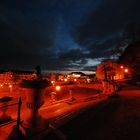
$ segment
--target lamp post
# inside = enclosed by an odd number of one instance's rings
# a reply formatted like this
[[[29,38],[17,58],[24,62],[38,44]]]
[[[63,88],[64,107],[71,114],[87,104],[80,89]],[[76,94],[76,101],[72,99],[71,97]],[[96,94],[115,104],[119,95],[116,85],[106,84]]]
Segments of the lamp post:
[[[9,88],[11,94],[13,90],[13,88],[11,84],[10,83]]]
[[[61,87],[60,86],[56,86],[53,88],[55,88],[53,92],[51,92],[51,99],[53,105],[56,100],[56,91],[60,91]]]
[[[75,101],[76,100],[73,96],[73,94],[74,88],[70,88],[69,91],[70,99],[71,101]]]

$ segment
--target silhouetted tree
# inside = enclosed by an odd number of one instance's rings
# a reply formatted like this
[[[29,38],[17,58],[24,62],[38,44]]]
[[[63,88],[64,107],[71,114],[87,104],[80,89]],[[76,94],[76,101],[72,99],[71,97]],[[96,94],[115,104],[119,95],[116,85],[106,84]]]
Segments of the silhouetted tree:
[[[131,44],[127,47],[123,53],[119,58],[119,62],[125,64],[123,65],[127,65],[130,66],[133,70],[133,78],[140,78],[140,41],[138,42],[134,42],[136,43]]]

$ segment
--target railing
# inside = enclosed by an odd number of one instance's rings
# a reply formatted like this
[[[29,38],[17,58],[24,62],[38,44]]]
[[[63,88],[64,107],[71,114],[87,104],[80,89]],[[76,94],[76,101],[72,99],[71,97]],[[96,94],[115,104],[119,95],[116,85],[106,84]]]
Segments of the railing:
[[[1,127],[9,124],[15,122],[17,123],[17,128],[19,131],[20,120],[21,122],[20,115],[21,109],[22,101],[20,96],[18,103],[9,104],[9,105],[0,106],[0,109],[5,108],[7,108],[13,106],[18,105],[17,119],[13,120],[11,120],[1,123],[0,126]]]

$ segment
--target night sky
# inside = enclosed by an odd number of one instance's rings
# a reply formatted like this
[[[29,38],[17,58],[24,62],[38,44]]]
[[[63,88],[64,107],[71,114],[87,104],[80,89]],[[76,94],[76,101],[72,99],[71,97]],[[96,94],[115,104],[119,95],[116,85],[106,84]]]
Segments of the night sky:
[[[43,69],[48,70],[93,70],[94,68],[102,59],[107,58],[111,55],[111,51],[114,46],[121,40],[123,33],[128,24],[134,23],[140,25],[140,0],[16,0],[4,0],[0,2],[0,69],[33,69],[36,65],[40,65]]]

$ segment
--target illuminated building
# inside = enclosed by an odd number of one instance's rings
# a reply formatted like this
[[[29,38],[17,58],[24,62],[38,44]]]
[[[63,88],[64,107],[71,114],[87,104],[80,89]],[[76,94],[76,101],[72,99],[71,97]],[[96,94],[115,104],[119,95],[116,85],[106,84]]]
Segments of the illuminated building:
[[[130,73],[126,67],[119,64],[115,63],[111,60],[108,60],[104,62],[97,66],[96,75],[97,78],[103,80],[105,79],[110,80],[119,80],[124,79],[126,74],[128,74],[129,76]],[[106,74],[106,79],[105,77]]]
[[[0,83],[2,83],[4,85],[14,84],[18,84],[21,80],[26,79],[31,79],[35,77],[35,73],[31,71],[26,71],[12,70],[8,71],[4,70],[1,70],[0,73]]]

